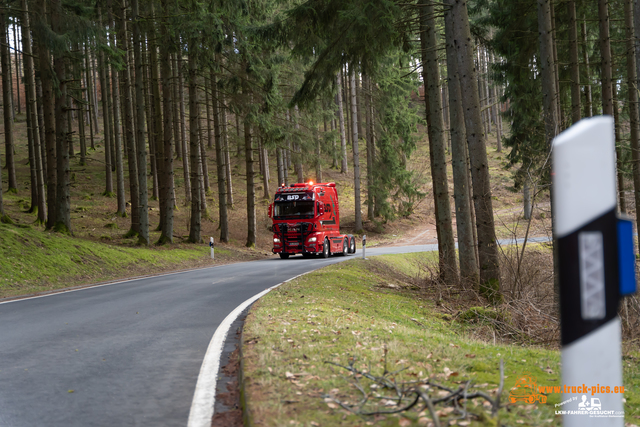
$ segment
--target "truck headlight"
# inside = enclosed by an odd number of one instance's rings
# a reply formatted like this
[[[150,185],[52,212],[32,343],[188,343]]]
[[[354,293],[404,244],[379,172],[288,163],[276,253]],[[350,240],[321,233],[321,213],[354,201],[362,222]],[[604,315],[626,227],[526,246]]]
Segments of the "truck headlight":
[[[310,237],[308,240],[309,243],[316,242],[317,240],[317,238],[315,237]]]
[[[276,238],[274,238],[273,241],[275,243],[279,243],[280,241],[280,239]]]

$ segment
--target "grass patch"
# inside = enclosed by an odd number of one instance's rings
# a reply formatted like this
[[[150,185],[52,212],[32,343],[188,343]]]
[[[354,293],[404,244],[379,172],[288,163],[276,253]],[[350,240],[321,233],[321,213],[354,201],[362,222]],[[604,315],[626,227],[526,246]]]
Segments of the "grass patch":
[[[0,225],[0,298],[29,294],[125,277],[159,273],[177,269],[212,265],[209,246],[204,245],[173,245],[171,249],[115,246],[32,229],[4,224]],[[238,260],[244,258],[235,251],[226,248],[216,247],[216,263]]]
[[[347,365],[376,376],[392,371],[402,370],[388,377],[397,382],[431,381],[455,390],[469,382],[469,391],[481,391],[495,398],[498,389],[500,359],[504,360],[505,383],[500,408],[495,418],[480,398],[467,402],[470,424],[458,421],[458,425],[562,425],[562,418],[555,415],[555,404],[561,402],[561,394],[548,394],[546,403],[509,403],[509,392],[521,374],[526,372],[536,377],[539,385],[560,385],[560,353],[556,350],[524,345],[494,344],[473,338],[474,330],[495,314],[477,308],[468,312],[464,319],[457,321],[442,313],[420,285],[421,266],[436,260],[436,253],[376,256],[366,261],[357,259],[324,268],[285,284],[260,299],[252,308],[245,323],[242,345],[247,404],[250,418],[261,425],[338,426],[367,425],[391,426],[430,425],[431,418],[423,403],[402,414],[357,416],[339,407],[334,400],[354,405],[364,396],[356,387],[356,382],[370,397],[365,409],[387,411],[398,408],[389,396],[394,394],[376,387],[366,378],[326,362]],[[638,414],[638,372],[636,356],[625,356],[624,371],[627,420],[632,421]],[[451,405],[435,405],[442,426],[458,417]],[[436,400],[444,391],[425,386],[427,393]]]

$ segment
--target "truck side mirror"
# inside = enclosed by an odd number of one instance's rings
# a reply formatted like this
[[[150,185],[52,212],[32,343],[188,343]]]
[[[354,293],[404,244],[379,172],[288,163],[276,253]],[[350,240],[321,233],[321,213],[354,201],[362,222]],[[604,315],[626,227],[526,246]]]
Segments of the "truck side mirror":
[[[273,204],[270,204],[268,208],[268,214],[269,218],[272,218],[273,208]]]
[[[324,214],[324,207],[323,203],[319,202],[318,203],[318,215],[320,216]]]

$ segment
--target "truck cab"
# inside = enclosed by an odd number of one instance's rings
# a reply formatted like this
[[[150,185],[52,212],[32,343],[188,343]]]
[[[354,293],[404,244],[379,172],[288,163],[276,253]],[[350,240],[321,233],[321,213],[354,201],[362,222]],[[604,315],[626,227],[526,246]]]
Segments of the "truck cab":
[[[349,253],[355,253],[355,239],[352,235],[340,235],[340,213],[338,197],[335,183],[318,183],[308,182],[279,187],[276,192],[273,203],[269,205],[269,216],[272,220],[273,242],[272,252],[285,259],[291,255],[300,254],[304,256],[311,256],[321,254],[325,257],[335,254],[347,255]]]

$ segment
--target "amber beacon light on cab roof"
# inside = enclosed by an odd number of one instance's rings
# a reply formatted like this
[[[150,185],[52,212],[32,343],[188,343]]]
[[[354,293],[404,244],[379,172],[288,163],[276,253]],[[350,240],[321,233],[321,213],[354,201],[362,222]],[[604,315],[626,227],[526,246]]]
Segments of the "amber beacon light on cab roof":
[[[345,256],[356,252],[355,236],[340,234],[340,213],[338,197],[335,183],[310,183],[297,183],[290,186],[282,186],[276,191],[274,202],[269,205],[269,217],[272,218],[273,244],[272,252],[285,259],[292,255],[302,254],[304,258],[322,254],[325,259],[332,254]]]

